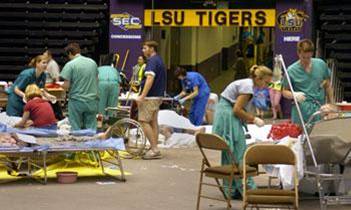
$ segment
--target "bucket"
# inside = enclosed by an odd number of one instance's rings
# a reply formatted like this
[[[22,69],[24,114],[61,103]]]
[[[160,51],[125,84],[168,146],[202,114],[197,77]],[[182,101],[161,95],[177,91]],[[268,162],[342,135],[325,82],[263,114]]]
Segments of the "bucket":
[[[66,171],[64,172],[57,172],[56,174],[58,183],[65,184],[70,184],[76,182],[78,174],[79,173],[75,172]]]

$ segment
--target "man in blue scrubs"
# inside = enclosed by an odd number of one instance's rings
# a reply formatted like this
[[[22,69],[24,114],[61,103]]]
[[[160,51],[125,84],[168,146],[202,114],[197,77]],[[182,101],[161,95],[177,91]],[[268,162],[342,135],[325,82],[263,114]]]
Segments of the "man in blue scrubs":
[[[208,100],[210,93],[210,89],[207,83],[201,74],[194,72],[186,72],[185,68],[178,67],[175,72],[175,76],[181,81],[183,90],[179,95],[174,98],[179,101],[182,105],[186,100],[193,99],[193,101],[190,112],[189,116],[190,122],[196,126],[202,125],[204,117]]]

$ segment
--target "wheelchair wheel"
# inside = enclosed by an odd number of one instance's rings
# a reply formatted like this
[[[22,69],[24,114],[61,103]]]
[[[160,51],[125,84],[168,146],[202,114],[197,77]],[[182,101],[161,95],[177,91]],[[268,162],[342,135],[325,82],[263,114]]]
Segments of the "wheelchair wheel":
[[[111,129],[111,136],[114,137],[119,137],[124,139],[125,146],[127,152],[136,157],[141,156],[144,152],[146,144],[146,138],[142,128],[140,124],[136,121],[129,118],[123,118],[114,123]]]

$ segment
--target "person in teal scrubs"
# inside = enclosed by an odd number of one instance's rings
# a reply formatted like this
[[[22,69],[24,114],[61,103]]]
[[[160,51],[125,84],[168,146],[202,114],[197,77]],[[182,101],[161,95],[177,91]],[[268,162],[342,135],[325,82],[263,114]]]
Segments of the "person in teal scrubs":
[[[97,65],[95,61],[87,57],[81,55],[80,52],[81,52],[79,44],[75,43],[71,43],[65,48],[65,52],[70,60],[64,67],[60,75],[64,80],[63,88],[69,91],[68,98],[68,118],[71,125],[71,130],[90,129],[96,130],[97,126],[97,122],[96,117],[98,110],[98,74]]]
[[[326,63],[322,60],[318,58],[312,58],[314,50],[314,46],[311,40],[303,39],[297,45],[297,51],[299,60],[288,67],[288,72],[294,92],[291,92],[286,77],[283,81],[283,96],[292,100],[294,95],[300,106],[304,122],[305,124],[312,115],[327,103],[334,103],[333,94],[330,82],[330,72]],[[293,123],[301,124],[301,122],[295,105],[293,105],[291,112],[291,119]]]
[[[255,66],[250,71],[250,78],[237,80],[229,84],[221,94],[220,100],[216,108],[212,132],[222,137],[228,144],[237,164],[241,165],[243,161],[243,157],[247,147],[244,129],[243,127],[246,126],[246,122],[254,123],[261,128],[265,124],[263,120],[255,116],[247,111],[253,97],[253,91],[254,87],[261,87],[259,88],[267,87],[272,78],[272,71],[264,66]],[[231,194],[227,191],[227,195],[232,197],[233,199],[240,198],[242,194],[242,180],[235,179],[232,183],[228,183],[228,181],[224,181],[224,185],[226,190],[231,186]],[[226,165],[231,164],[230,155],[226,152],[222,152],[222,165]],[[250,190],[251,189],[257,188],[252,178],[249,178],[247,183]]]
[[[46,56],[40,55],[34,58],[33,58],[29,65],[30,68],[23,70],[18,76],[14,83],[9,90],[8,103],[7,102],[6,112],[8,116],[17,116],[21,117],[23,115],[24,101],[23,99],[25,96],[24,92],[27,86],[31,84],[36,84],[39,88],[44,88],[46,79],[45,71],[47,66],[47,60]]]
[[[113,57],[113,55],[105,56],[102,60],[101,65],[103,65],[98,68],[99,88],[99,114],[107,115],[105,109],[108,107],[116,107],[118,102],[119,90],[120,77],[118,72],[115,68],[111,66]],[[108,113],[109,117],[113,113]]]

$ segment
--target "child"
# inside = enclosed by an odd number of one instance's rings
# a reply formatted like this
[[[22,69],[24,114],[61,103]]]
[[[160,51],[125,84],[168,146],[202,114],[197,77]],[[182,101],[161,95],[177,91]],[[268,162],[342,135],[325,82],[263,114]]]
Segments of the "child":
[[[275,63],[274,65],[272,82],[269,87],[269,92],[271,103],[273,115],[273,120],[277,119],[278,116],[278,114],[281,119],[282,113],[280,103],[282,92],[281,94],[282,88],[281,80],[282,78],[282,67],[280,61],[277,59],[275,59]]]
[[[27,102],[24,108],[24,112],[21,121],[14,126],[19,127],[24,127],[33,126],[38,128],[57,129],[57,121],[55,115],[51,106],[48,101],[47,101],[42,98],[42,92],[38,86],[33,84],[27,86],[25,90],[25,98]]]
[[[268,111],[269,109],[269,92],[268,88],[262,87],[264,88],[260,88],[256,87],[258,88],[254,88],[253,100],[252,102],[253,104],[256,108],[256,112],[258,117],[263,118],[264,116],[264,111]]]

